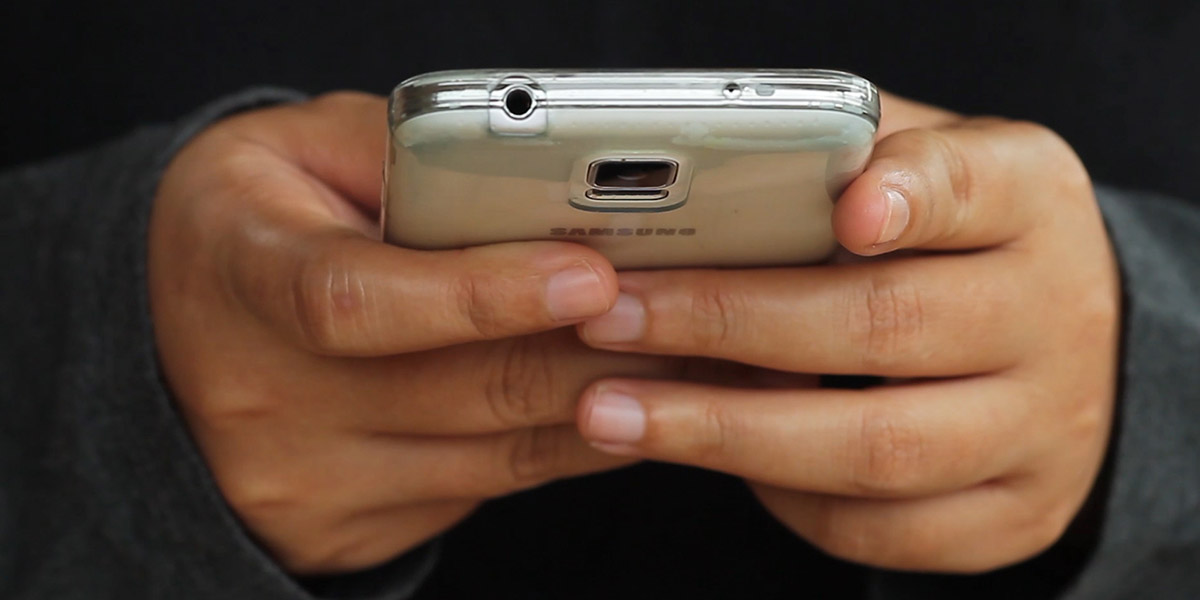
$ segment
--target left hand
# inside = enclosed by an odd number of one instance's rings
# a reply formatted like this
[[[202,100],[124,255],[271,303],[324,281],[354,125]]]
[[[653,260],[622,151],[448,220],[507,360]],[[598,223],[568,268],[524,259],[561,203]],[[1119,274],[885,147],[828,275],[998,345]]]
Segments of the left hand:
[[[616,454],[695,465],[745,477],[766,507],[796,533],[837,557],[891,569],[976,573],[1015,563],[1042,551],[1059,538],[1088,495],[1107,449],[1114,402],[1120,307],[1119,276],[1088,176],[1072,149],[1055,134],[1037,125],[993,119],[964,119],[894,98],[884,99],[900,115],[922,114],[911,122],[887,121],[871,162],[837,202],[833,224],[843,246],[861,255],[876,255],[907,249],[920,251],[856,264],[749,270],[697,270],[621,273],[621,293],[613,312],[580,325],[579,334],[589,345],[610,350],[719,358],[792,373],[868,374],[892,378],[889,384],[864,390],[802,389],[739,389],[675,382],[620,379],[599,380],[584,393],[578,412],[579,430],[598,447]]]

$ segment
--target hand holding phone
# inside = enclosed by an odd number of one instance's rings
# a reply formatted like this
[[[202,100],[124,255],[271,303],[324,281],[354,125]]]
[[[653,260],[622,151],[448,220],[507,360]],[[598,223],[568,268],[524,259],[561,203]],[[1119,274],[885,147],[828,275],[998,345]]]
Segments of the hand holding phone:
[[[589,382],[615,373],[665,378],[678,370],[678,360],[621,355],[584,348],[566,326],[609,311],[617,293],[612,267],[592,250],[573,244],[544,242],[488,246],[461,252],[420,252],[378,243],[364,214],[376,209],[383,149],[378,142],[385,115],[383,98],[340,92],[306,102],[251,110],[219,121],[189,142],[170,162],[156,195],[149,231],[148,286],[158,360],[172,396],[227,504],[262,547],[290,572],[311,575],[363,570],[407,552],[458,522],[484,500],[560,478],[605,470],[631,461],[604,456],[583,442],[572,423],[578,394]]]

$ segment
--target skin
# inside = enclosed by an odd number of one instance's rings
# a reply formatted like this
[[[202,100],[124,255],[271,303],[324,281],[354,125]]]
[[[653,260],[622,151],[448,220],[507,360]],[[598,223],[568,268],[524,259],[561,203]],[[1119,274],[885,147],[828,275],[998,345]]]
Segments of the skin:
[[[592,250],[565,243],[510,244],[453,252],[415,252],[378,243],[371,216],[377,211],[386,124],[384,99],[358,94],[334,94],[305,104],[254,111],[217,123],[186,146],[166,170],[152,210],[149,271],[151,306],[162,368],[178,404],[230,507],[286,569],[303,574],[352,571],[386,561],[454,525],[483,501],[558,478],[612,468],[632,461],[598,452],[581,438],[574,424],[576,399],[588,383],[603,376],[679,377],[681,360],[618,354],[586,348],[566,326],[607,311],[616,296],[616,275],[606,261]]]
[[[157,193],[149,232],[151,306],[162,369],[182,413],[231,508],[285,569],[302,574],[354,571],[388,560],[454,525],[484,500],[564,477],[614,468],[645,458],[698,465],[743,476],[782,523],[837,556],[886,567],[947,571],[981,571],[1028,557],[1057,538],[1088,491],[1106,445],[1112,409],[1118,303],[1116,272],[1086,175],[1067,145],[1043,128],[1021,123],[963,120],[950,113],[887,96],[878,150],[869,167],[838,201],[834,226],[845,247],[865,256],[908,250],[894,258],[836,266],[765,270],[616,273],[601,256],[579,245],[547,242],[505,244],[459,251],[417,252],[380,244],[375,230],[386,111],[381,98],[342,92],[297,105],[251,111],[215,124],[187,145],[168,167]],[[864,391],[818,390],[808,373],[868,373],[889,376],[895,383]],[[902,192],[910,212],[893,241],[878,243],[888,217],[904,212],[882,199],[881,186]],[[614,391],[625,397],[614,414],[601,399]],[[635,338],[614,343],[613,330],[631,331]]]
[[[1092,488],[1108,442],[1113,411],[1120,302],[1118,273],[1087,174],[1069,145],[1042,126],[998,119],[968,119],[888,96],[883,130],[871,163],[838,200],[834,228],[844,248],[863,256],[895,256],[832,266],[740,271],[696,270],[620,274],[620,295],[611,313],[578,326],[580,337],[594,347],[620,351],[721,358],[786,372],[879,375],[890,383],[861,391],[806,388],[763,390],[622,378],[600,380],[589,388],[578,407],[579,428],[597,447],[617,455],[689,464],[743,476],[766,507],[787,527],[834,556],[891,569],[969,573],[990,570],[1029,558],[1058,540]],[[899,193],[908,210],[891,200]]]

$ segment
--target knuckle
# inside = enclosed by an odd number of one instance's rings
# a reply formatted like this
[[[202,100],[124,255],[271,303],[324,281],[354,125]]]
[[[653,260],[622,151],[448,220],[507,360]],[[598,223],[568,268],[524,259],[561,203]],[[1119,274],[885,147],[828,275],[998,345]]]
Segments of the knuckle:
[[[943,557],[948,540],[940,529],[927,527],[901,527],[895,521],[883,523],[863,512],[861,504],[845,511],[838,499],[830,499],[823,505],[812,542],[830,555],[852,562],[876,567],[925,570],[935,570],[945,567]]]
[[[278,427],[276,418],[285,404],[280,396],[260,393],[242,386],[216,384],[181,394],[179,398],[180,407],[194,434],[224,498],[239,515],[248,520],[273,517],[296,508],[302,495],[297,493],[297,477],[277,464],[264,468],[261,454],[236,453],[231,455],[229,451],[232,442],[269,432]]]
[[[1062,538],[1071,522],[1074,512],[1073,507],[1058,506],[1044,512],[1029,528],[1026,535],[1026,549],[1013,559],[1018,560],[1034,556],[1049,548]]]
[[[338,107],[359,105],[368,102],[372,99],[371,95],[366,93],[349,90],[336,90],[323,93],[311,100],[310,103],[314,108],[338,108]]]
[[[1090,197],[1092,188],[1091,179],[1083,162],[1070,144],[1060,135],[1049,127],[1030,121],[1010,121],[1009,125],[1019,134],[1029,138],[1037,147],[1045,149],[1039,155],[1039,161],[1056,174],[1054,181],[1058,183],[1060,193],[1070,197],[1077,197],[1082,193]]]
[[[286,405],[279,395],[259,393],[241,386],[207,382],[203,387],[194,390],[182,389],[176,393],[177,400],[189,420],[195,421],[207,431],[217,434],[237,434],[249,428],[266,426]],[[233,378],[238,377],[233,372],[224,371]]]
[[[507,454],[506,471],[509,477],[508,488],[504,493],[533,487],[546,482],[555,476],[563,450],[560,436],[556,436],[552,430],[541,428],[531,428],[514,436]]]
[[[1069,399],[1068,415],[1064,420],[1063,430],[1076,447],[1082,449],[1104,447],[1111,429],[1113,410],[1112,391],[1106,390],[1081,394],[1075,398]]]
[[[320,490],[329,489],[329,485],[315,485],[310,473],[298,468],[281,467],[281,461],[270,461],[269,466],[249,466],[247,460],[243,463],[218,473],[217,482],[226,501],[238,516],[270,549],[272,553],[291,573],[321,573],[360,568],[369,564],[360,560],[356,545],[340,539],[336,529],[322,524],[332,516],[329,512],[330,499],[321,495]]]
[[[877,562],[883,541],[877,528],[872,527],[864,520],[857,515],[841,509],[838,501],[831,498],[822,503],[819,509],[817,520],[809,541],[834,557],[861,564],[872,564]]]
[[[347,264],[345,259],[335,251],[327,250],[299,263],[291,280],[292,286],[290,297],[293,316],[303,342],[312,349],[319,352],[335,352],[342,348],[359,327],[359,320],[369,299],[364,283]]]
[[[502,337],[512,329],[512,313],[501,310],[503,295],[496,282],[487,276],[476,274],[454,279],[450,293],[453,300],[451,304],[455,309],[469,330],[468,335],[482,339],[493,339]]]
[[[1120,293],[1115,282],[1097,281],[1094,285],[1076,286],[1084,289],[1074,293],[1071,302],[1073,306],[1072,312],[1076,321],[1075,330],[1078,331],[1080,347],[1088,347],[1103,348],[1115,346],[1117,340],[1121,307]]]
[[[952,534],[953,525],[943,522],[923,520],[908,523],[906,527],[889,539],[874,563],[878,565],[909,570],[963,572],[963,568],[957,564],[962,559],[958,550],[963,547],[963,538]]]
[[[960,225],[966,221],[977,186],[970,165],[958,147],[946,133],[933,129],[924,128],[905,131],[904,152],[915,159],[915,167],[907,174],[906,195],[914,200],[911,204],[912,216],[912,227],[923,238],[934,241],[955,235]],[[947,185],[951,198],[942,198],[945,191]]]
[[[1039,172],[1054,174],[1052,177],[1042,179],[1045,191],[1053,195],[1057,205],[1070,206],[1077,209],[1084,208],[1093,212],[1098,212],[1095,202],[1093,183],[1085,165],[1072,146],[1059,134],[1045,125],[1025,120],[997,120],[1006,128],[1008,133],[1024,142],[1023,148],[1033,149],[1024,155],[1034,159]]]
[[[260,149],[239,141],[219,153],[214,152],[209,166],[217,192],[216,199],[226,204],[253,204],[269,196],[273,191],[274,178],[269,171],[262,168],[263,159]]]
[[[1008,120],[1002,119],[992,119],[996,124],[1008,128],[1012,134],[1029,138],[1034,141],[1044,144],[1065,144],[1061,137],[1056,134],[1052,129],[1038,123],[1031,121],[1019,119]]]
[[[920,293],[917,287],[911,284],[899,283],[873,276],[862,285],[856,288],[849,328],[862,351],[859,355],[863,374],[888,374],[895,363],[903,357],[911,359],[912,353],[918,351],[917,345],[924,329],[926,318]]]
[[[687,457],[703,464],[720,464],[722,459],[731,453],[731,444],[740,434],[742,426],[737,417],[738,411],[729,409],[729,404],[721,402],[707,402],[699,414],[699,425],[692,430],[700,433],[690,437],[689,448],[685,449]]]
[[[740,295],[721,285],[709,284],[691,296],[689,329],[694,347],[702,350],[722,348],[737,339],[739,316],[743,313],[744,301]]]
[[[298,544],[285,547],[274,548],[273,553],[285,571],[299,575],[316,575],[332,571],[328,567],[326,560],[327,552],[323,545],[314,546],[306,544]]]
[[[1084,164],[1072,148],[1066,146],[1059,165],[1055,171],[1060,175],[1055,179],[1058,183],[1060,197],[1085,202],[1089,209],[1098,212],[1099,208],[1096,203],[1093,182]],[[1061,144],[1066,145],[1065,140]]]
[[[263,469],[250,467],[243,462],[216,471],[215,477],[224,497],[237,514],[253,526],[276,523],[302,508],[306,495],[297,484],[295,477],[287,475],[280,469]]]
[[[1000,124],[1008,128],[1013,135],[1027,137],[1043,146],[1056,146],[1066,150],[1070,148],[1066,141],[1053,130],[1046,126],[1029,120],[1013,119],[1015,120],[1000,120]]]
[[[974,208],[977,186],[975,173],[971,166],[971,161],[966,160],[961,150],[945,134],[935,131],[930,131],[931,139],[935,151],[945,166],[947,179],[954,201],[950,203],[949,210],[938,219],[943,225],[937,237],[946,238],[957,235],[961,226],[967,222]],[[992,164],[992,160],[986,160],[986,164]],[[928,215],[931,220],[935,215]]]
[[[926,446],[922,433],[916,424],[902,414],[890,408],[872,408],[861,411],[860,434],[855,442],[858,446],[853,452],[853,464],[850,471],[851,483],[856,493],[874,497],[888,497],[897,495],[914,488],[925,460]]]
[[[1028,558],[1040,553],[1056,543],[1065,533],[1081,506],[1071,494],[1052,494],[1042,501],[1033,501],[1024,503],[1026,509],[1011,529],[1017,533],[1019,542],[1015,552],[1006,562],[1014,562]]]
[[[203,161],[203,177],[198,177],[191,181],[187,192],[193,196],[188,206],[207,218],[198,224],[215,240],[230,233],[241,234],[231,240],[255,248],[264,248],[278,239],[271,220],[262,217],[260,207],[278,194],[279,177],[277,166],[281,159],[257,141],[240,134],[219,129],[224,124],[218,124],[213,131],[202,133],[204,137],[196,141],[198,158]],[[248,214],[259,218],[249,219]]]
[[[485,401],[500,424],[510,429],[548,422],[558,417],[564,404],[555,395],[557,376],[551,362],[550,348],[539,337],[526,337],[508,339],[496,345],[484,390]]]
[[[379,560],[380,557],[364,555],[364,542],[360,540],[347,540],[335,541],[330,538],[336,537],[328,532],[323,531],[318,535],[303,536],[310,539],[304,539],[282,545],[275,550],[277,557],[286,570],[292,573],[304,575],[314,575],[353,571],[362,569]]]
[[[957,562],[951,567],[940,567],[937,565],[917,565],[912,568],[927,570],[936,570],[957,575],[969,576],[974,575],[982,575],[1009,564],[1009,561],[1000,561],[992,559],[983,560],[967,558],[964,562]]]
[[[1079,313],[1082,327],[1088,331],[1095,331],[1101,333],[1105,339],[1114,339],[1117,332],[1121,308],[1120,292],[1115,282],[1105,282],[1109,285],[1101,285],[1091,286],[1080,302],[1080,309]]]

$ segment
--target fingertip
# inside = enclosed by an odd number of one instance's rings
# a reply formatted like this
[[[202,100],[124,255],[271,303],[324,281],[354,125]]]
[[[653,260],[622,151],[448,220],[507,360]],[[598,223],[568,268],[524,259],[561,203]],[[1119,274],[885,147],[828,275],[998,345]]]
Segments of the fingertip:
[[[879,253],[878,241],[886,228],[892,210],[879,178],[869,174],[864,174],[848,187],[836,204],[833,214],[833,228],[836,238],[848,250],[859,255],[873,255]]]
[[[582,341],[591,346],[613,349],[614,345],[630,344],[639,341],[645,333],[646,325],[646,307],[640,299],[631,294],[619,292],[615,301],[604,314],[580,323],[577,327],[577,333]]]
[[[457,262],[472,265],[467,269],[471,281],[467,286],[475,296],[484,296],[482,310],[513,320],[530,329],[504,330],[503,335],[516,335],[556,327],[567,326],[606,314],[615,305],[618,294],[617,275],[610,262],[593,249],[572,243],[552,241],[510,242],[469,247],[460,251]],[[498,284],[510,293],[477,293],[480,282],[486,283],[485,291]]]
[[[604,280],[603,274],[585,261],[565,267],[554,273],[547,279],[545,291],[547,309],[555,320],[562,322],[569,322],[603,315],[611,309],[614,303],[614,285]]]
[[[886,215],[882,220],[874,246],[875,250],[885,250],[892,249],[891,245],[898,241],[907,229],[910,221],[910,209],[907,195],[902,188],[885,184],[879,187],[876,203]]]
[[[615,269],[605,257],[593,249],[577,244],[548,241],[544,242],[516,242],[522,246],[529,243],[533,252],[531,265],[547,274],[545,293],[548,309],[554,318],[566,324],[604,315],[615,306],[618,296],[618,278]]]
[[[577,426],[582,436],[591,444],[601,450],[621,454],[633,453],[634,446],[644,438],[647,428],[647,417],[645,406],[622,386],[603,382],[599,382],[589,387],[583,394],[577,410]]]

